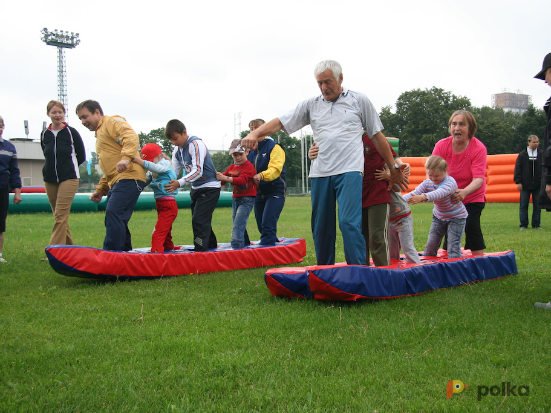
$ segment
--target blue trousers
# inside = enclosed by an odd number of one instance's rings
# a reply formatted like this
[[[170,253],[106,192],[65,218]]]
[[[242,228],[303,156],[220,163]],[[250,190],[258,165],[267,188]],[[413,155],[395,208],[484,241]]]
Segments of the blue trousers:
[[[260,245],[274,245],[278,242],[277,231],[277,223],[285,202],[285,198],[283,194],[263,195],[265,194],[258,193],[255,200],[254,211],[258,229],[261,235],[260,240]]]
[[[523,227],[528,227],[529,222],[528,219],[528,209],[530,201],[530,196],[532,196],[533,209],[532,214],[532,227],[536,228],[540,226],[541,218],[541,211],[538,205],[538,201],[540,190],[539,184],[535,189],[529,190],[525,190],[521,191],[520,198],[520,206],[519,210],[520,226]]]
[[[440,245],[445,234],[447,234],[447,244],[448,258],[458,258],[462,257],[461,248],[461,241],[465,228],[467,218],[455,218],[448,221],[444,221],[439,219],[433,215],[432,222],[424,252],[424,256],[436,256]]]
[[[242,197],[232,197],[232,215],[233,225],[231,237],[231,245],[233,249],[239,249],[251,244],[249,243],[247,235],[247,240],[245,240],[246,227],[250,213],[253,209],[255,197],[251,196],[246,196]]]
[[[124,179],[117,182],[108,192],[105,219],[106,235],[104,240],[103,249],[107,250],[122,251],[127,251],[132,250],[131,234],[128,228],[128,223],[131,217],[139,196],[146,184],[146,183],[138,180]]]
[[[345,257],[347,264],[366,265],[366,251],[365,240],[362,234],[362,172],[349,172],[343,174],[311,179],[311,194],[312,210],[311,225],[316,253],[317,265],[331,265],[335,263],[336,219],[336,206],[338,203],[338,212],[339,226],[343,240]]]
[[[482,210],[485,208],[485,202],[474,202],[465,204],[468,214],[466,220],[464,232],[465,234],[465,242],[464,249],[468,249],[472,251],[484,250],[486,248],[480,222]],[[448,236],[446,232],[442,248],[448,251],[447,242]]]

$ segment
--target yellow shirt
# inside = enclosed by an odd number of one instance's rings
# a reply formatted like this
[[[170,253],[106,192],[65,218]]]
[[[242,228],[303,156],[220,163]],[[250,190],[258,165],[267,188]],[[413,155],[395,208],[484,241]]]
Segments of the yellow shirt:
[[[266,170],[260,173],[262,181],[272,181],[276,179],[281,175],[283,167],[285,163],[285,153],[280,145],[275,145],[271,151],[270,156],[270,160],[268,166]]]
[[[95,190],[104,196],[120,179],[131,179],[146,182],[145,172],[144,168],[137,164],[132,162],[133,157],[139,157],[139,138],[135,132],[126,121],[126,119],[120,116],[103,116],[99,123],[95,132],[96,140],[96,150],[99,164],[104,174]],[[117,163],[123,159],[126,159],[130,161],[126,170],[121,173],[117,172],[116,167]]]

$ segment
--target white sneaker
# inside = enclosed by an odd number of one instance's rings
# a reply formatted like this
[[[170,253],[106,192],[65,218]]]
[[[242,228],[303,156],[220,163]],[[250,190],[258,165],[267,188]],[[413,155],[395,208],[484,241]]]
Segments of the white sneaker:
[[[0,257],[0,263],[7,263],[7,262],[4,258]]]
[[[536,302],[534,305],[534,307],[538,308],[547,309],[551,309],[551,302],[545,303]]]

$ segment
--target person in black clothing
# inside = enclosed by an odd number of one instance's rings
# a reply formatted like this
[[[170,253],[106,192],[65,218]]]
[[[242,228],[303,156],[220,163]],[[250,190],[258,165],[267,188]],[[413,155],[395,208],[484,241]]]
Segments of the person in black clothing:
[[[550,145],[551,133],[551,112],[550,108],[551,102],[551,96],[543,107],[547,117],[547,122],[544,134],[544,151],[542,163],[542,179],[539,200],[539,207],[546,210],[551,211],[551,149]],[[551,53],[548,53],[544,59],[541,71],[534,77],[545,81],[551,87]],[[536,308],[551,309],[551,302],[545,303],[538,302],[534,304]]]
[[[13,188],[14,192],[13,203],[18,204],[22,201],[21,192],[21,185],[20,172],[18,166],[16,148],[12,143],[2,138],[5,125],[3,118],[0,115],[0,263],[9,263],[2,256],[4,241],[4,233],[6,230],[6,222],[9,206],[9,193]]]
[[[520,226],[520,230],[526,230],[528,227],[528,209],[531,195],[533,204],[532,225],[533,229],[542,229],[540,225],[541,219],[541,211],[538,205],[538,201],[541,183],[542,161],[542,151],[538,149],[539,143],[539,138],[535,135],[530,135],[528,139],[528,145],[527,149],[521,152],[517,158],[514,173],[514,180],[520,193],[520,206],[519,210]]]
[[[43,177],[46,191],[54,217],[54,225],[49,243],[49,245],[74,245],[68,222],[72,202],[79,186],[79,165],[86,161],[85,148],[81,137],[76,129],[69,127],[65,120],[65,106],[60,102],[53,100],[47,104],[47,114],[53,122],[41,134],[41,145],[45,159],[45,164],[43,168]]]

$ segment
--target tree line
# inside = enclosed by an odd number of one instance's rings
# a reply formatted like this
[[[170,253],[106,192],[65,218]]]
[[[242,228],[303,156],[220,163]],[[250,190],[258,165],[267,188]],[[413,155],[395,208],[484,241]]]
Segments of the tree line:
[[[280,131],[273,135],[272,138],[281,145],[285,152],[286,158],[285,167],[288,180],[292,180],[301,179],[302,175],[301,162],[301,153],[300,140]],[[155,143],[159,145],[167,156],[171,155],[174,147],[164,136],[164,128],[160,128],[153,130],[147,134],[142,133],[138,134],[140,141],[140,147],[142,147],[147,143]],[[211,154],[212,161],[217,171],[224,171],[234,162],[230,154],[229,156],[229,148],[222,152],[216,152]],[[241,139],[249,134],[249,130],[241,131]]]
[[[383,132],[386,136],[399,138],[400,156],[426,156],[430,155],[437,141],[449,136],[448,125],[449,118],[455,110],[464,109],[471,111],[478,122],[478,130],[474,135],[486,145],[489,154],[499,154],[518,153],[527,147],[527,137],[533,134],[542,138],[546,123],[546,117],[544,111],[536,108],[532,105],[522,114],[505,111],[501,108],[481,107],[473,107],[469,99],[463,96],[458,96],[439,88],[434,87],[425,90],[417,89],[402,93],[396,101],[396,110],[392,111],[391,105],[382,108],[380,115],[381,120],[385,128]]]
[[[539,136],[541,142],[546,123],[545,112],[530,105],[525,113],[521,114],[505,111],[501,108],[492,108],[487,106],[473,107],[469,98],[455,95],[440,88],[434,87],[424,90],[416,89],[402,93],[397,99],[394,112],[392,106],[384,106],[379,114],[384,127],[383,133],[388,137],[395,137],[399,139],[399,154],[406,157],[430,156],[437,141],[449,136],[448,121],[454,110],[463,109],[471,111],[477,119],[478,129],[475,136],[485,144],[489,154],[497,154],[518,153],[525,149],[528,136],[533,134]],[[286,159],[285,165],[288,182],[297,182],[302,179],[301,144],[300,139],[288,135],[282,131],[271,136],[285,149]],[[174,146],[164,137],[164,128],[158,128],[146,133],[139,133],[140,147],[150,142],[158,144],[167,156],[171,155]],[[233,161],[228,151],[212,153],[211,157],[217,171],[225,171]],[[92,176],[87,175],[86,165],[81,167],[81,182],[91,182],[96,185],[100,178],[93,167],[97,162],[97,155],[92,152]],[[241,137],[247,136],[249,130],[241,132]],[[311,136],[307,136],[307,142],[311,142]]]

